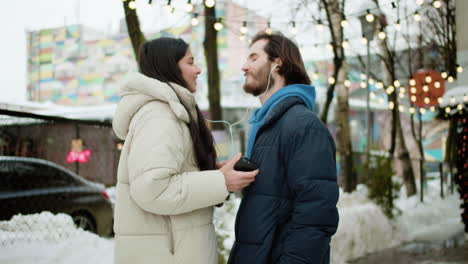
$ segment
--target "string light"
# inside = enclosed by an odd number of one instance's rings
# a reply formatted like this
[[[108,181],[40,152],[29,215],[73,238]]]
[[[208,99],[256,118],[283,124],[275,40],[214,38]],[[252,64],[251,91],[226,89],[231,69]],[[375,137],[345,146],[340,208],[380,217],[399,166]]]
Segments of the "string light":
[[[197,26],[199,23],[198,14],[194,14],[191,20],[191,25],[193,26]]]
[[[399,106],[399,110],[400,112],[404,112],[404,108],[405,110],[404,106],[400,105]]]
[[[336,81],[334,77],[329,77],[328,80],[329,84],[335,84]]]
[[[364,89],[364,88],[368,87],[367,86],[366,82],[360,82],[360,87]]]
[[[468,102],[468,96],[464,94],[463,100],[464,102]]]
[[[431,106],[430,109],[431,112],[435,112],[435,107],[433,106]]]
[[[427,83],[431,83],[432,81],[432,79],[430,75],[426,75],[425,80]]]
[[[351,81],[347,80],[345,80],[344,83],[345,86],[349,88],[351,85]]]
[[[441,83],[439,81],[435,81],[434,83],[434,87],[437,88],[437,89],[441,87]]]
[[[446,79],[448,77],[448,73],[446,72],[442,72],[441,75],[442,78]]]
[[[375,19],[374,15],[370,13],[370,10],[368,9],[366,10],[367,14],[366,17],[366,21],[369,21],[367,22],[372,23]]]
[[[454,77],[450,76],[447,78],[447,80],[449,83],[453,83],[454,81]]]
[[[424,103],[427,104],[431,103],[430,102],[430,98],[429,97],[425,97],[424,99]]]
[[[379,98],[379,102],[380,104],[384,104],[385,101],[384,98],[380,97],[382,98]]]
[[[192,3],[191,4],[191,0],[188,0],[186,5],[185,8],[186,12],[190,13],[191,12],[194,10],[194,7]]]
[[[441,97],[440,96],[437,100],[439,104],[442,104],[443,102],[443,98]]]
[[[297,34],[297,30],[295,21],[292,21],[291,23],[292,27],[291,28],[291,32],[293,35]]]
[[[133,10],[136,9],[136,2],[134,1],[130,1],[128,4],[129,8]]]
[[[419,110],[422,115],[425,115],[426,113],[426,109],[424,108],[420,108]]]
[[[406,91],[404,87],[400,87],[399,92],[401,93],[405,93],[405,91]]]
[[[416,81],[414,79],[410,79],[409,83],[411,86],[415,86],[416,85]]]
[[[415,87],[411,87],[410,91],[412,91],[410,92],[414,94],[418,91],[417,90]]]
[[[370,80],[369,78],[369,84],[372,84],[372,86],[375,82],[375,80],[371,78]]]
[[[447,114],[450,113],[451,110],[450,107],[446,107],[445,110],[445,111]]]
[[[462,104],[458,104],[457,108],[459,108],[457,109],[461,111],[463,109],[463,105]]]
[[[343,20],[341,20],[341,26],[344,28],[348,26],[349,24],[349,23],[343,15]]]
[[[215,6],[216,2],[215,0],[205,0],[205,5],[209,8],[211,8]]]
[[[394,82],[394,86],[397,87],[397,88],[401,86],[401,84],[399,80],[395,80]]]
[[[422,19],[422,18],[418,11],[417,10],[414,14],[414,19],[416,22],[420,22]]]
[[[367,78],[367,76],[365,74],[361,73],[360,76],[361,80],[363,80]]]
[[[457,67],[457,71],[458,73],[462,73],[464,69],[463,68],[462,66],[458,65]]]
[[[271,22],[269,22],[268,21],[267,28],[265,31],[268,35],[271,35],[272,33]]]
[[[433,6],[436,8],[440,8],[442,4],[441,3],[439,0],[435,0],[433,3]]]
[[[324,30],[324,26],[321,19],[319,19],[317,25],[316,24],[316,29],[321,32]]]
[[[414,107],[410,107],[409,110],[410,113],[413,114],[415,113],[415,108]]]
[[[347,48],[349,48],[349,43],[347,39],[345,39],[342,43],[342,47],[346,49]]]
[[[224,27],[224,26],[221,21],[221,18],[217,18],[219,19],[215,22],[214,27],[216,31],[219,31],[223,29]]]
[[[399,97],[402,98],[406,97],[405,96],[405,94],[403,93],[399,93]]]
[[[384,40],[386,37],[387,36],[385,32],[384,31],[380,31],[378,34],[379,39]]]
[[[313,79],[318,79],[319,78],[318,73],[318,71],[315,71],[313,74]]]
[[[423,91],[426,92],[430,91],[429,90],[429,89],[428,85],[424,85],[423,87]]]
[[[371,100],[375,99],[376,96],[374,92],[370,92],[370,99],[373,99]]]
[[[394,108],[394,102],[389,102],[389,106],[388,104],[389,108],[389,109],[393,110]]]
[[[389,95],[393,93],[395,89],[394,88],[393,86],[389,86],[386,90],[387,94]]]
[[[398,19],[394,26],[396,31],[401,31],[401,27],[400,20]]]
[[[245,21],[244,20],[242,27],[240,29],[241,34],[245,35],[246,33],[247,35],[248,30],[247,26],[247,22]]]
[[[454,96],[452,96],[450,100],[451,104],[454,104],[456,101]]]
[[[383,89],[384,85],[382,82],[378,82],[376,85],[376,88],[379,89]]]
[[[362,44],[366,45],[368,42],[367,37],[366,39],[363,35],[361,39]]]
[[[416,102],[417,98],[415,95],[412,95],[411,97],[411,101],[414,102]]]

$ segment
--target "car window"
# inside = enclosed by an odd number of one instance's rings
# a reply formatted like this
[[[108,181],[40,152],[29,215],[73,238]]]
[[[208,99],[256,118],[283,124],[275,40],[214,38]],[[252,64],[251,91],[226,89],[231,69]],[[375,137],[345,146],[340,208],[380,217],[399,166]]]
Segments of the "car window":
[[[5,191],[32,190],[37,189],[52,188],[72,186],[78,185],[77,181],[63,171],[48,165],[39,163],[26,161],[9,161],[11,163],[0,167],[4,167],[5,181]]]

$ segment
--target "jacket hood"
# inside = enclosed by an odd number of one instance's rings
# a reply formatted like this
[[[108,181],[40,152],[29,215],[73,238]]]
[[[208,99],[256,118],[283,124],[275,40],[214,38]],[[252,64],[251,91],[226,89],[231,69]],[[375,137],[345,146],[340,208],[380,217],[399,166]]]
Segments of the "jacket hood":
[[[151,101],[159,101],[168,103],[175,116],[188,124],[190,121],[189,114],[184,107],[184,105],[189,109],[194,118],[197,118],[196,113],[196,104],[194,96],[189,90],[176,84],[172,83],[168,84],[146,76],[140,73],[135,72],[128,75],[119,92],[121,99],[117,106],[113,120],[113,130],[120,139],[125,139],[128,133],[131,120],[138,110]]]

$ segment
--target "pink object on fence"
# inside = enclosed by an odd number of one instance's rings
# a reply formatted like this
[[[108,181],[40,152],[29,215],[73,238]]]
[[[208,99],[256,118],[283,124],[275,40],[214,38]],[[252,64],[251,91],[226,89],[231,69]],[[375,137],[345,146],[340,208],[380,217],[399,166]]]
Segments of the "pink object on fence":
[[[66,160],[67,163],[78,162],[84,163],[88,162],[89,158],[91,154],[91,150],[87,149],[80,152],[73,151],[73,150],[68,153]]]

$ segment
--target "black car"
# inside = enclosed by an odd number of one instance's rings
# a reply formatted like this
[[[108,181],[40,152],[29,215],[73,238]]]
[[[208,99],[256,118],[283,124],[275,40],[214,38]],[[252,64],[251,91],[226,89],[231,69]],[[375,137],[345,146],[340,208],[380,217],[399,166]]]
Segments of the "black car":
[[[105,189],[52,162],[32,158],[0,156],[0,220],[8,220],[18,214],[33,214],[48,211],[54,213],[65,213],[71,216],[77,226],[102,236],[108,236],[112,234],[113,214],[113,208]]]

